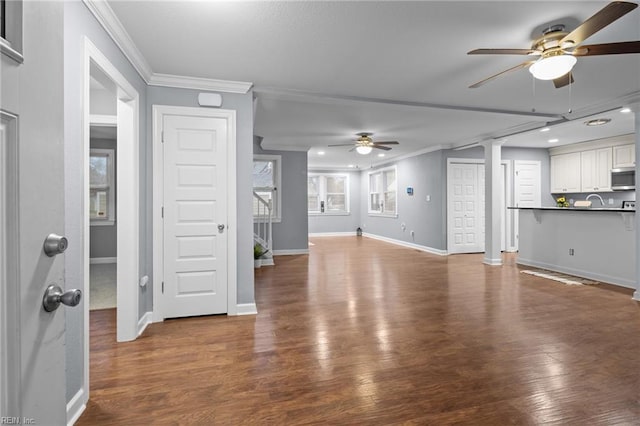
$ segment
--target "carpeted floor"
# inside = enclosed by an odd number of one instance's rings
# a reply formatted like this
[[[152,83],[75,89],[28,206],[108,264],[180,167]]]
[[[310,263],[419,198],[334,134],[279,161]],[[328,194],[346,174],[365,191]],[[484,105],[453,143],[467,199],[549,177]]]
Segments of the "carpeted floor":
[[[90,310],[113,308],[116,307],[116,263],[109,264],[90,264]]]

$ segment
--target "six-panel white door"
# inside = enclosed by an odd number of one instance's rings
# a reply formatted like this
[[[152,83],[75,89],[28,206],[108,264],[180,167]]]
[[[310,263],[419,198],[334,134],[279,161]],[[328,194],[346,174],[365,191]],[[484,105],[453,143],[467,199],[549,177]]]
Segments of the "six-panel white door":
[[[164,187],[164,264],[163,309],[164,317],[181,317],[223,313],[227,313],[227,183],[226,146],[228,127],[227,120],[210,117],[165,115],[163,119]]]
[[[480,180],[484,178],[484,172],[480,177],[478,172],[479,164],[457,163],[451,163],[449,169],[448,181],[449,195],[448,208],[449,214],[448,253],[462,253],[481,252],[484,248],[484,240],[482,235],[484,231],[482,212],[484,211],[480,204],[485,199],[479,191]]]

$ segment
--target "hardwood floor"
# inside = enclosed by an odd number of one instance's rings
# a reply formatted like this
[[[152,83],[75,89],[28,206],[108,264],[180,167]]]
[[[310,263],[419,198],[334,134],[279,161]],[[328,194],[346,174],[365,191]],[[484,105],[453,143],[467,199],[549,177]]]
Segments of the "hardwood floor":
[[[215,316],[172,320],[151,325],[137,341],[115,344],[115,314],[113,310],[91,312],[91,401],[77,425],[128,424],[265,424],[286,425],[309,424],[467,424],[490,425],[519,424],[568,424],[585,425],[640,424],[640,304],[630,299],[633,291],[607,285],[572,286],[520,273],[513,255],[505,256],[506,264],[500,268],[483,265],[481,255],[436,256],[363,237],[314,238],[309,255],[276,257],[276,266],[256,269],[256,299],[259,315],[237,317]]]

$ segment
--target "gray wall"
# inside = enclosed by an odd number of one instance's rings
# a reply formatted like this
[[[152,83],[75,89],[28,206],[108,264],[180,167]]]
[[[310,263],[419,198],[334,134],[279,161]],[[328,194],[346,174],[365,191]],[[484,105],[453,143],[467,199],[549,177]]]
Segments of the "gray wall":
[[[327,170],[322,171],[316,170],[311,172],[324,173],[334,173],[347,174],[349,177],[350,215],[308,215],[309,233],[323,233],[348,232],[355,233],[356,229],[361,225],[361,208],[360,195],[361,181],[360,172],[331,171]]]
[[[448,150],[437,151],[389,163],[372,170],[397,164],[398,194],[398,218],[368,216],[368,170],[361,172],[361,221],[364,231],[368,233],[411,243],[439,250],[447,250],[447,210],[446,188],[447,158],[465,158],[484,159],[484,151],[482,147],[458,151]],[[541,162],[542,192],[542,204],[546,206],[554,205],[554,199],[549,193],[549,155],[546,149],[504,148],[502,150],[502,160],[535,160]],[[414,188],[414,196],[409,196],[405,190],[409,186]],[[401,226],[403,222],[406,226],[404,232]],[[425,201],[428,194],[432,201]],[[409,233],[414,230],[414,237]]]
[[[90,258],[117,257],[117,216],[115,225],[94,225],[90,226]],[[91,138],[90,143],[90,148],[109,149],[113,149],[115,154],[116,150],[116,140]],[[115,185],[113,189],[116,201],[117,199],[117,183],[114,178]],[[114,156],[114,174],[117,166],[115,155]]]
[[[65,145],[65,232],[69,242],[69,247],[65,253],[65,264],[66,286],[70,288],[83,288],[83,252],[82,248],[83,234],[82,222],[83,196],[83,170],[79,165],[83,164],[82,134],[83,78],[84,39],[86,35],[108,59],[125,77],[139,93],[140,99],[139,135],[141,144],[140,159],[140,183],[143,188],[150,187],[146,179],[147,167],[145,139],[146,131],[146,85],[125,57],[82,2],[64,2],[64,123]],[[67,309],[66,314],[66,351],[67,383],[66,396],[68,401],[81,389],[84,365],[83,352],[83,328],[84,314],[83,309]],[[142,226],[140,230],[140,276],[151,273],[150,252],[150,244],[143,244],[148,240],[146,228]],[[146,195],[149,191],[142,190],[140,202],[140,224],[150,223],[151,216],[147,214]],[[141,291],[139,311],[141,315],[152,307],[146,295]]]
[[[446,229],[442,228],[443,218],[443,185],[445,173],[443,169],[442,151],[435,151],[384,165],[361,173],[361,220],[364,232],[437,249],[446,249]],[[397,165],[397,214],[397,218],[369,216],[368,211],[368,172],[393,165]],[[413,187],[415,195],[409,196],[406,191],[406,187]],[[404,232],[401,226],[404,222],[406,226]],[[426,201],[427,194],[431,197],[430,201]],[[414,237],[410,235],[414,230]]]
[[[236,94],[226,93],[222,94],[223,101],[222,109],[235,110],[237,115],[236,144],[237,163],[236,167],[237,181],[237,232],[237,257],[238,261],[237,272],[237,299],[239,304],[254,303],[253,236],[251,231],[253,222],[252,211],[253,129],[253,107],[252,102],[253,94],[250,90],[248,94]],[[149,165],[146,171],[146,178],[149,183],[148,187],[146,204],[148,208],[147,233],[148,254],[147,262],[152,263],[152,192],[151,188],[152,182],[152,105],[161,105],[198,107],[197,96],[202,91],[149,86],[147,92],[147,102],[146,106],[147,122],[145,129],[147,133],[147,149],[145,156]],[[150,306],[153,295],[149,294],[148,302]],[[148,285],[148,292],[151,293],[153,287]],[[306,170],[306,160],[304,166]]]
[[[307,204],[307,153],[298,151],[271,151],[263,150],[260,146],[260,137],[255,137],[253,141],[253,154],[281,155],[281,186],[278,190],[281,197],[281,223],[273,223],[273,250],[308,250],[308,227]]]

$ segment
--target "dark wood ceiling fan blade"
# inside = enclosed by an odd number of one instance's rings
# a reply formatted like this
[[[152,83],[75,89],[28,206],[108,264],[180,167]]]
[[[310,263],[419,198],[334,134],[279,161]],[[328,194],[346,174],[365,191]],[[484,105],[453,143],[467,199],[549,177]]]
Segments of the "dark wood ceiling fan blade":
[[[556,89],[558,89],[566,86],[570,84],[574,83],[572,72],[569,72],[564,75],[558,78],[553,80],[554,85]]]
[[[615,21],[633,10],[638,6],[637,4],[623,1],[615,1],[610,3],[594,15],[588,19],[560,40],[559,44],[562,46],[566,43],[570,43],[573,45],[577,45],[581,43],[589,37]]]
[[[383,146],[374,144],[374,145],[370,146],[373,148],[380,149],[387,151],[392,149],[391,147]]]
[[[476,49],[468,52],[467,54],[470,55],[498,54],[517,55],[538,55],[541,53],[535,50],[527,49],[509,49],[511,48],[503,49],[494,49],[488,48],[490,49]]]
[[[640,53],[640,41],[627,41],[625,42],[607,43],[603,44],[587,45],[581,46],[572,51],[573,56],[594,56],[599,55],[622,54]]]
[[[397,145],[400,143],[397,141],[377,141],[372,143],[375,145]]]
[[[499,73],[493,75],[470,86],[468,87],[471,88],[476,88],[481,86],[493,80],[498,77],[510,72],[516,71],[520,69],[524,68],[535,62],[536,61],[526,61],[516,66],[503,71]]]
[[[345,144],[336,144],[328,145],[328,147],[334,147],[347,146],[351,146],[355,144],[351,143],[347,143]]]

